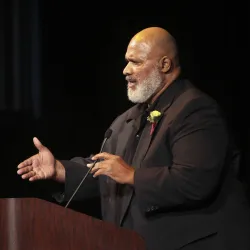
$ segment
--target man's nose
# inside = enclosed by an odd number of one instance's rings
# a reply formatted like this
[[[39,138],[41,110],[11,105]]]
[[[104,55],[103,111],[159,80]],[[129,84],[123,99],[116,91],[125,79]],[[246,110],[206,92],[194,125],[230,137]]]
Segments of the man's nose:
[[[131,68],[129,64],[129,62],[124,69],[123,72],[124,75],[129,75],[133,72],[131,72]]]

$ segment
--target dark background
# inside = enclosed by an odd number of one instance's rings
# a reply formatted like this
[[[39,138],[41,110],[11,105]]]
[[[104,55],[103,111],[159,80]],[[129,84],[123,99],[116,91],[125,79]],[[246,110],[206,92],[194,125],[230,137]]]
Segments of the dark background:
[[[1,156],[1,174],[0,197],[38,197],[54,202],[49,192],[55,188],[53,184],[45,182],[30,183],[21,179],[16,173],[16,165],[36,152],[31,139],[36,136],[60,159],[68,159],[75,156],[85,156],[98,152],[105,132],[115,117],[131,106],[126,97],[126,84],[122,71],[125,65],[124,55],[129,41],[135,33],[149,26],[160,26],[168,30],[177,40],[184,75],[200,88],[215,98],[221,105],[225,112],[236,141],[242,153],[240,175],[247,187],[250,182],[250,176],[248,156],[249,152],[248,95],[249,64],[247,58],[249,42],[248,4],[239,1],[231,3],[220,1],[176,1],[172,3],[140,3],[138,7],[131,2],[112,4],[65,1],[16,0],[6,1],[2,0],[0,8],[1,25],[0,62],[1,69],[0,90]],[[80,209],[89,214],[97,213],[92,203],[84,204]],[[72,208],[79,209],[79,204],[72,203]]]

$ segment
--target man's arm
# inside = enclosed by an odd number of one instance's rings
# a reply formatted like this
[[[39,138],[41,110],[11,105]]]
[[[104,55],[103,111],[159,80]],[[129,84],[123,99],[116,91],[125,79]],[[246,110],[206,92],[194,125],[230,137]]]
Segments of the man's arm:
[[[54,195],[55,199],[59,202],[63,202],[68,201],[86,174],[89,169],[85,166],[93,161],[89,158],[76,157],[70,160],[56,160],[56,168],[57,170],[55,175],[54,180],[58,182],[65,182],[63,193]],[[75,195],[72,201],[77,201],[95,197],[99,195],[99,188],[98,179],[93,178],[92,174],[89,174]]]

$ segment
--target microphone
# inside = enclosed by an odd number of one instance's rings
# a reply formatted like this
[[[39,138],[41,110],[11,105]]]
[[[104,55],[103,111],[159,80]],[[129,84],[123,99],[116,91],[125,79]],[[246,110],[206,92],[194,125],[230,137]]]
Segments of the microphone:
[[[73,198],[79,189],[86,178],[97,162],[99,160],[95,160],[92,166],[93,167],[90,167],[86,174],[85,174],[83,178],[76,189],[75,190],[74,192],[65,206],[65,208],[67,208]],[[105,134],[105,136],[103,142],[101,146],[100,153],[103,151],[104,146],[106,142],[110,137],[112,133],[112,130],[110,129],[108,129]]]

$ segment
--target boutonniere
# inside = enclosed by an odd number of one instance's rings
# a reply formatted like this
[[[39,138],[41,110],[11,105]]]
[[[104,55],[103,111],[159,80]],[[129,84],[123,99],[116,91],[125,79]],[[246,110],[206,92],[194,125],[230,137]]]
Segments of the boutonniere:
[[[148,115],[147,119],[151,124],[150,136],[151,135],[152,135],[156,126],[157,122],[158,122],[161,115],[161,112],[160,112],[156,110],[155,110],[151,112],[150,111],[149,117]]]

